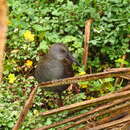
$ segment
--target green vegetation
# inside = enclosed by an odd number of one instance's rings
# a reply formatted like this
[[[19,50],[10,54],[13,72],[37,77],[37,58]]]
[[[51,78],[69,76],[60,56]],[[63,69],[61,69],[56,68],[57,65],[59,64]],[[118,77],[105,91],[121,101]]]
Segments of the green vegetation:
[[[125,54],[130,52],[128,35],[130,34],[130,0],[8,0],[9,10],[9,19],[8,24],[9,28],[8,31],[5,60],[4,65],[5,70],[4,71],[3,84],[1,84],[0,95],[0,129],[4,130],[10,130],[13,126],[18,117],[19,113],[32,88],[36,82],[34,78],[32,77],[34,69],[39,57],[38,54],[40,51],[47,52],[48,47],[52,44],[58,42],[62,42],[67,45],[77,59],[81,63],[83,51],[83,41],[85,21],[90,18],[94,19],[91,29],[91,37],[89,49],[89,56],[87,68],[87,73],[89,73],[91,68],[93,73],[100,72],[109,67],[119,67],[121,63],[125,64],[126,66],[130,66],[129,60],[123,60],[121,57]],[[44,125],[50,124],[56,121],[62,120],[67,116],[67,112],[58,115],[54,115],[46,118],[38,117],[39,112],[45,111],[48,109],[57,108],[52,98],[58,97],[50,92],[43,92],[39,88],[37,94],[35,101],[32,108],[29,112],[27,116],[25,121],[20,129],[27,130]],[[85,99],[89,99],[101,96],[109,92],[115,91],[119,86],[113,86],[115,79],[113,78],[106,79],[88,82],[80,83],[80,86],[83,87],[83,92],[76,95],[70,92],[65,92],[65,104],[69,104],[81,101]],[[83,68],[74,67],[78,74],[83,72]]]

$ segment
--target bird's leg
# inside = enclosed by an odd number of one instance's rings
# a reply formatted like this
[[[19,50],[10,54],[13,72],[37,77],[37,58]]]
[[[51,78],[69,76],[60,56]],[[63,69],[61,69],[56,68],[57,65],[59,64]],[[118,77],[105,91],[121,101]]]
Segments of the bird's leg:
[[[80,89],[78,85],[79,84],[73,84],[72,88],[74,93],[78,94],[79,92],[80,94]]]
[[[71,84],[68,88],[68,90],[74,92],[76,94],[80,93],[80,89],[78,85],[79,84]]]
[[[64,106],[63,105],[63,103],[62,94],[60,93],[58,93],[59,98],[58,101],[57,105],[60,107]]]

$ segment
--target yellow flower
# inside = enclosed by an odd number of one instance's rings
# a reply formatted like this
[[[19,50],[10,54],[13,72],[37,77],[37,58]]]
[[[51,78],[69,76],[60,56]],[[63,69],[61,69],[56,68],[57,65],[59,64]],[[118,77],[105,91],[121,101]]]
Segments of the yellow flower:
[[[95,99],[95,97],[88,96],[87,99],[90,100]]]
[[[87,73],[84,71],[82,71],[78,74],[81,76],[81,75],[85,75]]]
[[[35,116],[38,116],[39,115],[39,111],[35,109],[34,110],[33,112]]]
[[[34,34],[30,33],[32,32],[28,30],[24,33],[24,38],[29,41],[34,41]]]
[[[30,68],[31,67],[32,67],[33,62],[31,60],[27,60],[25,64],[26,66]]]
[[[80,87],[83,88],[87,88],[89,86],[86,84],[80,84]]]
[[[9,83],[15,83],[13,82],[17,79],[16,78],[14,74],[9,74],[8,77]]]

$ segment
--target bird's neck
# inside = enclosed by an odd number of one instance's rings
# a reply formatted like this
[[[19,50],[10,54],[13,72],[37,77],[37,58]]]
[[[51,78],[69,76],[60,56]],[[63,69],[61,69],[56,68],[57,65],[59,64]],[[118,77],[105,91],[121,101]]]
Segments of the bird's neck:
[[[51,59],[59,61],[63,61],[64,59],[61,58],[54,55],[55,54],[49,53],[46,55],[50,58],[48,59]]]

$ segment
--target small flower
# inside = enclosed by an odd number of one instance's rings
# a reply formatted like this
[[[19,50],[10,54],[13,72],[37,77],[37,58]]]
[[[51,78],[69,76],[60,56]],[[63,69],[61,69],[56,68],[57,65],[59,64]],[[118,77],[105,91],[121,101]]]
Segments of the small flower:
[[[33,112],[35,116],[38,116],[39,115],[39,111],[35,109],[34,110]]]
[[[28,30],[24,33],[24,38],[29,41],[34,41],[34,34],[30,33],[32,32]]]
[[[31,60],[27,60],[25,64],[28,68],[32,67],[33,62]]]
[[[9,74],[8,77],[9,83],[14,83],[14,82],[16,79],[15,74]]]
[[[89,86],[86,84],[80,84],[80,87],[83,88],[87,88]]]
[[[87,99],[90,100],[95,99],[95,97],[88,96]]]
[[[79,76],[84,75],[87,73],[85,71],[81,71],[78,75],[81,75]]]
[[[82,88],[88,88],[89,86],[87,81],[82,81],[78,82],[78,83],[81,89]]]

